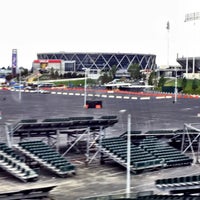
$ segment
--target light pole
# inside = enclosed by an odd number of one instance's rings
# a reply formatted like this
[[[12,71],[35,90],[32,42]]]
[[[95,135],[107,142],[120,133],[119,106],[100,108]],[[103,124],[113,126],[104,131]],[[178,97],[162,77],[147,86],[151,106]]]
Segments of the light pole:
[[[87,94],[87,70],[89,69],[85,68],[81,68],[85,71],[85,77],[84,90],[84,103],[83,107],[86,108]]]
[[[124,109],[121,109],[123,110],[119,110],[120,115],[121,119],[122,126],[122,130],[124,133],[124,125],[123,114],[128,110]]]
[[[175,92],[174,97],[174,103],[178,102],[177,101],[177,91],[178,93],[177,86],[177,69],[175,66],[175,85],[174,94]]]
[[[169,68],[169,38],[170,28],[170,24],[168,20],[166,28],[167,30],[167,68]]]
[[[195,21],[200,19],[200,12],[195,12],[193,13],[189,13],[185,15],[185,21],[183,22],[186,22],[193,21],[195,26]],[[193,55],[193,60],[192,71],[193,76],[195,72],[195,55]],[[188,67],[188,63],[186,64]],[[192,31],[195,32],[195,31],[196,30]],[[187,61],[188,62],[188,58]]]
[[[37,75],[37,93],[39,93],[39,78],[40,74],[38,70]]]
[[[21,101],[21,68],[19,68],[19,101]]]
[[[130,198],[130,194],[131,182],[131,178],[130,163],[131,159],[130,161],[131,157],[130,159],[131,155],[131,114],[128,114],[127,130],[127,175],[126,190],[126,198]]]

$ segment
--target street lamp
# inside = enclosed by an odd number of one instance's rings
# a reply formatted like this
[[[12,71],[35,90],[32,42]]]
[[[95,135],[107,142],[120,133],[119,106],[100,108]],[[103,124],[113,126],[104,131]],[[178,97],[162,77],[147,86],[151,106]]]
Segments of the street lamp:
[[[19,101],[21,101],[21,66],[19,69]]]
[[[200,19],[200,12],[195,12],[193,13],[189,13],[185,15],[185,21],[183,22],[186,22],[193,21],[195,26],[195,21]],[[193,54],[193,67],[192,72],[194,76],[195,70],[195,57]],[[186,64],[188,68],[188,58],[187,60],[187,64]],[[186,69],[186,73],[187,75],[187,70],[189,69]]]
[[[128,110],[124,109],[121,109],[123,110],[119,110],[120,115],[121,119],[122,126],[122,130],[124,133],[124,125],[123,114]]]
[[[174,95],[174,103],[178,102],[177,101],[177,95],[178,91],[177,86],[177,69],[175,66],[175,82]]]
[[[126,176],[126,198],[130,198],[130,194],[131,182],[131,172],[130,168],[131,156],[131,114],[128,114],[127,125],[127,160],[126,169],[127,167]],[[123,114],[128,110],[123,109],[119,111],[122,115]]]
[[[86,108],[87,94],[87,70],[89,69],[85,68],[81,68],[85,71],[85,77],[84,90],[84,103],[83,107]]]
[[[131,176],[130,172],[131,173],[130,169],[131,149],[131,114],[128,114],[127,130],[127,175],[126,190],[126,198],[130,198],[130,194],[131,182]]]

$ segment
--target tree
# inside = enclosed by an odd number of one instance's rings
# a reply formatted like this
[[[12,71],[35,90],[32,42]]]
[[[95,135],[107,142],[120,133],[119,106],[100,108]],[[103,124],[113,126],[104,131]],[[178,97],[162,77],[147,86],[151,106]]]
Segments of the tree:
[[[195,91],[198,87],[198,83],[197,79],[193,79],[192,84],[192,90],[194,90]]]
[[[55,79],[59,78],[59,74],[57,70],[56,70],[54,74]]]
[[[50,70],[50,74],[51,78],[54,78],[55,76],[54,69],[53,66]]]
[[[166,81],[166,78],[165,80],[164,75],[162,75],[159,80],[158,85],[158,87],[162,88],[164,85]]]
[[[114,80],[116,73],[117,69],[116,65],[113,65],[110,71],[109,70],[109,74]]]
[[[6,74],[5,80],[6,78],[6,82],[10,82],[12,80],[13,76],[12,74],[8,74],[7,76]]]
[[[141,76],[140,68],[139,64],[138,64],[134,63],[136,64],[131,64],[128,69],[129,74],[130,72],[130,76],[133,80],[137,80],[141,79],[142,75]]]
[[[155,85],[156,74],[155,71],[152,71],[149,77],[148,81],[148,85]]]
[[[187,84],[187,79],[184,77],[182,80],[182,81],[181,85],[183,90],[186,88]]]
[[[110,82],[112,79],[113,78],[107,75],[109,74],[105,73],[101,76],[100,75],[99,81],[102,83],[100,84],[104,84]]]

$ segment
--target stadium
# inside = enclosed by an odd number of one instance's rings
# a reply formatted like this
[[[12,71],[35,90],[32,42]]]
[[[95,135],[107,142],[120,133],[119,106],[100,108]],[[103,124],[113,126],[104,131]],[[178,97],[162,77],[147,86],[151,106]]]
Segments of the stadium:
[[[146,70],[148,71],[154,69],[156,66],[156,55],[150,54],[145,54],[123,53],[82,53],[76,52],[72,53],[64,52],[57,52],[53,53],[37,53],[37,60],[33,60],[33,71],[42,68],[49,69],[53,67],[60,74],[64,74],[68,72],[83,72],[85,68],[90,69],[90,73],[98,74],[102,71],[109,71],[114,66],[116,66],[117,70],[127,70],[131,64],[138,64],[141,70]]]
[[[199,78],[200,66],[200,57],[180,57],[182,58],[177,58],[177,61],[182,67],[185,71],[185,74],[186,78],[198,78],[199,80],[200,76]]]

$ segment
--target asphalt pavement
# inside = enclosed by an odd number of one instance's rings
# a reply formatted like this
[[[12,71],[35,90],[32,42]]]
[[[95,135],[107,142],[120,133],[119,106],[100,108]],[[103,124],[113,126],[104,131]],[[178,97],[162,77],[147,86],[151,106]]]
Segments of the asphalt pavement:
[[[162,99],[154,98],[143,99],[139,98],[123,98],[127,94],[122,94],[122,98],[110,98],[108,96],[94,97],[88,96],[87,99],[98,99],[103,101],[103,109],[83,109],[84,99],[83,95],[57,93],[51,94],[28,93],[22,92],[20,100],[19,96],[19,92],[13,91],[0,91],[1,133],[1,141],[5,141],[5,123],[13,124],[23,119],[36,119],[40,120],[48,118],[76,117],[83,116],[91,116],[98,118],[104,115],[114,115],[118,116],[119,122],[105,131],[108,136],[120,135],[127,130],[127,115],[131,113],[131,130],[139,130],[143,132],[150,130],[167,129],[184,129],[184,123],[199,123],[200,101],[198,98],[179,98],[176,103],[173,103],[173,98],[166,98]],[[78,165],[78,174],[74,177],[70,177],[63,180],[47,175],[41,178],[39,182],[30,184],[20,183],[16,180],[11,178],[7,179],[5,174],[0,174],[0,183],[5,186],[0,192],[7,190],[12,190],[17,183],[19,188],[26,187],[31,187],[35,185],[54,184],[59,185],[51,194],[53,198],[57,200],[66,199],[73,200],[82,197],[121,192],[125,192],[126,172],[118,166],[111,167],[110,165],[102,166],[95,165],[88,168],[83,165]],[[146,190],[153,190],[158,192],[153,182],[159,177],[172,177],[176,174],[182,175],[195,174],[199,172],[199,166],[196,164],[190,167],[170,169],[166,169],[159,171],[151,172],[147,172],[142,175],[136,175],[132,176],[132,192],[136,192]],[[121,109],[125,112],[120,112]]]

